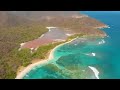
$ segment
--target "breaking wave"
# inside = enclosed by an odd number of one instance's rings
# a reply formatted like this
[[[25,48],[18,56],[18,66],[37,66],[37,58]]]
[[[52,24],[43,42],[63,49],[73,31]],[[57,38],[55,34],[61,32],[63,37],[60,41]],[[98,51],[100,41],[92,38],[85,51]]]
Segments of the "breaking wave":
[[[99,42],[97,43],[100,44],[104,44],[105,42],[105,40],[103,39]]]
[[[85,54],[91,56],[96,56],[96,53],[92,53],[88,54]]]
[[[88,66],[94,73],[97,79],[99,79],[99,72],[95,67],[89,66]]]

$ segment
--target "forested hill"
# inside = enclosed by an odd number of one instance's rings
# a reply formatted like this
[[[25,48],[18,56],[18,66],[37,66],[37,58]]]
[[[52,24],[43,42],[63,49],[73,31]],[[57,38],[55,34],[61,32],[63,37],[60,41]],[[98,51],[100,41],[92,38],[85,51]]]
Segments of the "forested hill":
[[[30,50],[28,50],[28,49],[22,52],[18,51],[19,47],[20,49],[20,44],[25,42],[33,40],[39,37],[48,31],[49,30],[45,28],[48,26],[56,26],[64,28],[68,28],[73,31],[77,33],[81,33],[89,35],[98,35],[105,36],[105,33],[101,30],[94,28],[97,27],[102,27],[106,25],[96,20],[89,17],[79,18],[77,16],[73,17],[70,16],[78,15],[82,15],[77,11],[72,11],[68,12],[64,11],[47,11],[49,12],[43,11],[4,11],[0,11],[0,79],[9,78],[15,78],[18,67],[21,66],[30,64],[32,60]],[[68,16],[67,18],[65,17]]]
[[[65,16],[78,15],[80,14],[79,11],[18,11],[20,12],[16,11],[10,11],[9,13],[19,16],[24,16],[22,17],[28,18],[34,20],[39,20],[40,17],[47,16]]]
[[[75,15],[79,15],[79,12],[77,11],[0,11],[0,27],[7,26],[13,26],[27,24],[34,23],[34,21],[38,21],[42,19],[41,18],[48,16],[52,17],[55,16],[68,16]]]
[[[6,27],[13,26],[17,26],[30,23],[31,21],[24,17],[18,16],[20,15],[15,15],[11,13],[8,11],[0,11],[0,27]]]

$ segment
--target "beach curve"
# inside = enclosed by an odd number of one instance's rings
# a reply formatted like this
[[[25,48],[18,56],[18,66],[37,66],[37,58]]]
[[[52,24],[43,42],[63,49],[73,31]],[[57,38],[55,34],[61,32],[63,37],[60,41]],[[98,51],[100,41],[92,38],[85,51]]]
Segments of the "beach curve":
[[[59,47],[65,44],[69,43],[78,38],[78,37],[75,38],[67,42],[61,44],[57,46],[53,49],[52,49],[48,58],[49,59],[44,60],[31,64],[26,67],[25,68],[25,69],[18,74],[15,79],[22,79],[31,69],[32,71],[32,68],[38,65],[40,65],[48,63],[48,61],[52,60],[54,58],[53,55],[54,51]]]

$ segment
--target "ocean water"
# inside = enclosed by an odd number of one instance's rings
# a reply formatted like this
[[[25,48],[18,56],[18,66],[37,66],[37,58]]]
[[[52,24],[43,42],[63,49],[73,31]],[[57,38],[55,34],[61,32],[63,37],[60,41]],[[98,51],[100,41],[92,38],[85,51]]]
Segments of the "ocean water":
[[[56,49],[54,53],[54,59],[52,60],[47,64],[42,66],[40,65],[35,67],[22,78],[25,79],[96,79],[95,73],[88,67],[91,66],[95,68],[99,71],[99,74],[98,75],[100,79],[119,79],[120,77],[120,37],[119,39],[120,31],[120,12],[100,11],[84,11],[80,12],[88,15],[110,26],[110,28],[103,29],[107,34],[110,37],[102,38],[81,38],[77,39],[70,43],[64,45]]]
[[[92,17],[97,19],[98,20],[110,26],[110,28],[104,29],[103,29],[107,34],[108,35],[110,36],[104,39],[106,43],[104,44],[103,49],[102,47],[100,51],[98,48],[99,52],[100,52],[105,55],[101,58],[103,58],[103,62],[101,63],[104,63],[99,66],[103,71],[103,75],[101,72],[100,77],[101,78],[106,78],[115,79],[119,79],[120,77],[120,35],[119,37],[120,33],[120,11],[102,11],[94,12],[96,11],[92,11],[90,12],[83,12],[83,13],[88,15]],[[107,60],[104,56],[108,57]]]

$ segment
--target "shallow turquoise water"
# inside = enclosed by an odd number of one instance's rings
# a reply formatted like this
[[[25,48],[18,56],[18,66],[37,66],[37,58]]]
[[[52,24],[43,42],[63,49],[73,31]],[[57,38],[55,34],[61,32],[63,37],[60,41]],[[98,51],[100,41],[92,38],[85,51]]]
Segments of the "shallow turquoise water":
[[[101,63],[102,62],[98,59],[101,58],[100,55],[96,56],[97,57],[91,56],[92,54],[90,53],[94,53],[95,48],[101,47],[102,45],[103,44],[99,45],[99,42],[101,42],[101,38],[99,39],[100,38],[95,39],[97,38],[86,39],[88,38],[79,38],[81,39],[77,39],[72,42],[68,44],[66,44],[56,49],[54,53],[54,60],[52,60],[49,64],[42,66],[38,66],[29,72],[24,78],[25,79],[38,79],[36,78],[50,79],[54,78],[61,79],[66,79],[75,78],[73,79],[82,78],[96,78],[93,72],[88,66],[95,66]]]
[[[92,11],[88,12],[81,12],[95,18],[109,25],[111,28],[104,29],[104,31],[110,36],[103,39],[104,38],[81,38],[74,41],[68,44],[66,44],[56,49],[56,50],[54,53],[54,57],[55,57],[49,64],[42,66],[38,66],[33,69],[28,73],[24,76],[24,79],[56,79],[54,78],[61,79],[66,79],[73,78],[82,79],[87,78],[92,79],[96,78],[94,73],[93,72],[88,66],[92,66],[96,68],[99,72],[99,78],[108,78],[113,79],[120,78],[120,37],[119,39],[120,31],[120,12],[103,12],[101,11],[97,12]],[[92,56],[92,53],[95,53],[95,56]]]

